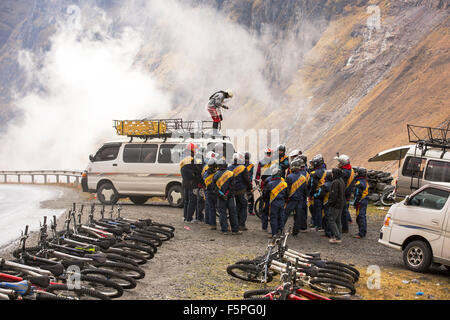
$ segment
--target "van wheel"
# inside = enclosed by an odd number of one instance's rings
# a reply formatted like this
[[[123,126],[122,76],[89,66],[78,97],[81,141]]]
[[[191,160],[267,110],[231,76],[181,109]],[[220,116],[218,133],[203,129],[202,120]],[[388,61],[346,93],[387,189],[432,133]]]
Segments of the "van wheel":
[[[131,196],[129,197],[132,202],[137,205],[143,205],[149,198],[150,197],[142,196]]]
[[[169,203],[170,206],[180,208],[183,206],[183,198],[182,189],[181,185],[177,184],[170,187],[167,193],[167,199]]]
[[[114,187],[112,183],[108,182],[105,182],[98,187],[97,192],[97,199],[103,204],[108,205],[112,205],[116,204],[119,199],[119,195],[117,191]]]
[[[423,272],[427,271],[431,264],[432,258],[432,253],[430,248],[427,243],[419,240],[411,242],[407,245],[403,252],[403,258],[405,266],[409,269],[416,272]]]

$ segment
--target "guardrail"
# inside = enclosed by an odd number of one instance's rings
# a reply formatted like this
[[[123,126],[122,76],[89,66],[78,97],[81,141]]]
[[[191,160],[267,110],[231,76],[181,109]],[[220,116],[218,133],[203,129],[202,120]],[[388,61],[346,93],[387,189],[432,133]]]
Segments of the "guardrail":
[[[56,170],[32,170],[30,171],[0,171],[0,176],[3,176],[3,182],[0,178],[0,182],[8,183],[8,176],[17,176],[17,183],[23,183],[21,178],[24,176],[31,176],[31,183],[34,184],[36,183],[35,176],[43,176],[45,184],[49,183],[48,176],[56,176],[56,183],[61,183],[60,178],[62,176],[66,178],[64,183],[70,184],[70,178],[75,178],[74,182],[77,186],[80,182],[80,179],[83,173],[78,171]]]

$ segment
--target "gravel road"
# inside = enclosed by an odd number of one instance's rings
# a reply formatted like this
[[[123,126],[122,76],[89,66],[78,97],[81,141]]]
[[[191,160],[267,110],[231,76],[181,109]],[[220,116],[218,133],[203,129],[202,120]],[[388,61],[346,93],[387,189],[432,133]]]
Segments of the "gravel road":
[[[184,223],[182,209],[171,208],[164,202],[152,202],[137,206],[126,201],[120,201],[122,217],[139,218],[150,218],[156,222],[173,225],[176,229],[174,238],[162,245],[153,259],[143,266],[147,276],[138,282],[138,288],[126,292],[120,299],[234,299],[242,297],[242,290],[248,286],[226,275],[226,266],[244,257],[253,257],[264,253],[268,240],[268,233],[262,231],[259,219],[255,216],[249,216],[247,223],[248,230],[241,235],[223,235],[218,231],[212,230],[203,223]],[[362,240],[354,239],[350,236],[357,233],[356,223],[350,224],[350,233],[345,235],[340,245],[330,245],[326,239],[321,237],[321,233],[312,231],[288,238],[288,244],[291,249],[304,252],[321,251],[322,258],[353,264],[363,270],[370,265],[393,268],[402,268],[401,253],[381,246],[377,242],[385,211],[368,219],[368,233],[366,238]],[[64,195],[59,199],[42,202],[42,208],[69,208],[73,202],[88,205],[96,200],[88,200],[85,194],[80,193],[74,189],[64,188]],[[59,228],[63,228],[64,215],[59,218]],[[11,247],[3,251],[3,256],[10,251]],[[29,241],[35,241],[36,233]],[[288,225],[293,224],[290,218]],[[230,287],[224,284],[230,282]]]

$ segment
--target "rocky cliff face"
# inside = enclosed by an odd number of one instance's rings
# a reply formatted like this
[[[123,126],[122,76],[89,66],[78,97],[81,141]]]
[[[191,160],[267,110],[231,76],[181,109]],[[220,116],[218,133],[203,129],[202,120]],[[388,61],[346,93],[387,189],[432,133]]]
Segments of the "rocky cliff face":
[[[138,0],[129,2],[98,0],[94,3],[112,18],[111,28],[120,28],[127,25],[143,30],[144,45],[136,57],[135,65],[145,69],[172,98],[172,109],[165,112],[164,116],[194,119],[208,119],[204,106],[209,95],[216,89],[232,88],[236,94],[225,117],[224,126],[230,128],[279,128],[282,140],[290,147],[305,150],[309,157],[321,152],[329,163],[336,152],[349,154],[356,164],[367,165],[367,159],[383,149],[406,143],[406,123],[437,125],[450,116],[449,78],[449,0],[284,0],[183,0],[170,2],[158,1],[149,2]],[[19,52],[24,48],[38,55],[51,49],[51,36],[56,30],[55,17],[71,14],[66,10],[74,1],[4,0],[0,6],[0,122],[11,118],[14,112],[11,88],[22,94],[31,90],[39,90],[25,76],[19,64]],[[76,1],[82,7],[83,1]]]

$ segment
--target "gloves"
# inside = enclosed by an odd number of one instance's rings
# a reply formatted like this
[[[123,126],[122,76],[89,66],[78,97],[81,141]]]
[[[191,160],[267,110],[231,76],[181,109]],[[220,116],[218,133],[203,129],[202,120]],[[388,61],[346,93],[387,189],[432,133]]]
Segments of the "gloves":
[[[230,108],[224,105],[221,107],[227,110]]]
[[[222,122],[223,120],[223,116],[221,114],[219,117]]]

